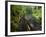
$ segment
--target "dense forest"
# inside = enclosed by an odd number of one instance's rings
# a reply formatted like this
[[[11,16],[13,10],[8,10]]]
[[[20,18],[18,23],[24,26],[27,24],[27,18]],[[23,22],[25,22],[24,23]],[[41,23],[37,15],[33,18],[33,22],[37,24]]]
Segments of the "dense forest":
[[[28,6],[24,5],[11,5],[10,10],[11,10],[10,13],[11,21],[10,19],[11,25],[10,23],[11,28],[11,32],[22,31],[36,31],[41,30],[42,26],[41,28],[42,24],[41,26],[42,20],[42,7],[40,6],[30,6],[26,5]]]

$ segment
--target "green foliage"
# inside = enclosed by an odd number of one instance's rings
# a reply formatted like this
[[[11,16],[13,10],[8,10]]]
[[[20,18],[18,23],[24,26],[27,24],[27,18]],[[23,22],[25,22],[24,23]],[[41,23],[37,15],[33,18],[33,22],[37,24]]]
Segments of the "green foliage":
[[[19,31],[18,27],[19,29],[19,25],[20,23],[19,22],[21,17],[24,16],[30,15],[35,18],[31,18],[35,20],[35,22],[36,22],[40,25],[41,25],[42,15],[42,10],[41,6],[30,6],[18,5],[11,5],[11,9],[10,7],[11,11],[11,30],[12,32],[17,31]]]
[[[31,11],[33,11],[32,16],[33,16],[38,20],[36,21],[39,25],[40,22],[41,25],[42,15],[42,10],[41,6],[35,6],[35,8]]]

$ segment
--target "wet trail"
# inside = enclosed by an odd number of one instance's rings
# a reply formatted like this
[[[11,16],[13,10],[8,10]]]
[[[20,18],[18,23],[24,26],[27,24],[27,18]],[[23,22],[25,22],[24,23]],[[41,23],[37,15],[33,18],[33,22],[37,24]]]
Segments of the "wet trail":
[[[19,30],[20,31],[34,31],[41,30],[41,26],[36,23],[35,22],[34,20],[30,21],[28,21],[24,18],[23,17],[20,19]],[[30,18],[30,20],[31,20],[31,19]]]

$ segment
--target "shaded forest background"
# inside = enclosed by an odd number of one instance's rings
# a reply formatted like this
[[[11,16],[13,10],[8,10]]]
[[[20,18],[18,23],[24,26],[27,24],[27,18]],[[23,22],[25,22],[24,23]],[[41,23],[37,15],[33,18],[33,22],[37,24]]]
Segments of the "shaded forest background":
[[[40,6],[31,6],[19,5],[11,5],[10,10],[11,10],[10,14],[11,12],[10,17],[11,15],[11,26],[10,24],[11,28],[11,32],[22,31],[36,31],[41,30],[42,26],[41,28],[42,24],[41,26],[42,20],[42,7]]]

